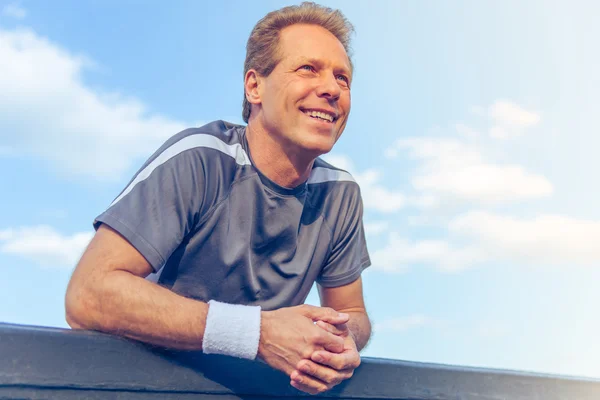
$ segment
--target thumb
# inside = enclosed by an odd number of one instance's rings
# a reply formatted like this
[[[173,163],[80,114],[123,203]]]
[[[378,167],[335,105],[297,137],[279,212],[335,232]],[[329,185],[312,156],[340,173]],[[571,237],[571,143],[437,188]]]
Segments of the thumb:
[[[349,321],[349,314],[343,313],[339,313],[332,308],[324,307],[318,307],[307,305],[303,305],[303,314],[314,321],[320,320],[328,323],[334,325],[344,324]]]
[[[346,325],[345,324],[335,325],[330,324],[325,322],[321,320],[316,321],[316,325],[325,330],[335,335],[339,336],[343,336],[347,334],[348,334],[348,329]]]

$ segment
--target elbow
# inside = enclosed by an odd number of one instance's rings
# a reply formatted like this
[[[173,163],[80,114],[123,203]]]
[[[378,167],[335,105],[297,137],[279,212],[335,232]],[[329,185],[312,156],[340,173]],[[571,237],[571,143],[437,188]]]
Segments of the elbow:
[[[82,291],[69,286],[65,298],[65,319],[68,325],[73,329],[91,329],[91,324],[85,317],[91,313],[85,311],[86,306],[89,302],[85,300],[81,294]]]
[[[72,329],[83,330],[102,330],[98,323],[97,319],[98,311],[96,306],[98,303],[94,297],[94,291],[88,289],[72,283],[71,281],[67,290],[65,297],[65,319],[67,323]]]
[[[70,328],[74,330],[83,330],[87,329],[85,326],[78,323],[76,318],[71,312],[67,311],[66,311],[65,315],[65,319]]]

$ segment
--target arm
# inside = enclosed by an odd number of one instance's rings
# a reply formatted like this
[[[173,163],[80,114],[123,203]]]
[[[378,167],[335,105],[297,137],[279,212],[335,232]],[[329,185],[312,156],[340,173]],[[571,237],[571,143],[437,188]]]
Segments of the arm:
[[[332,242],[332,251],[317,280],[321,306],[330,307],[338,311],[349,313],[351,317],[350,322],[346,324],[359,352],[365,347],[369,340],[371,332],[371,326],[364,303],[361,272],[371,264],[366,242],[363,220],[363,205],[359,187],[351,184],[344,190],[340,190],[339,206],[340,210],[338,214],[331,215],[333,219]]]
[[[208,308],[207,304],[182,297],[165,288],[143,279],[153,271],[147,260],[118,233],[106,225],[102,223],[74,271],[68,286],[65,299],[66,320],[71,327],[78,329],[91,329],[124,336],[156,345],[179,349],[200,350]]]
[[[325,307],[329,307],[339,312],[348,313],[350,316],[350,321],[346,324],[359,352],[365,347],[369,340],[371,335],[371,325],[364,302],[362,284],[362,278],[359,277],[356,281],[345,286],[329,288],[318,285],[321,306]]]

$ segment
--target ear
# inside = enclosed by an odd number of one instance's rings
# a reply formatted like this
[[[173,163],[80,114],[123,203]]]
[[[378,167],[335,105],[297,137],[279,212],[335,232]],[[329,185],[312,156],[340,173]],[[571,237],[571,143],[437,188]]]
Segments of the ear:
[[[245,94],[247,101],[251,104],[261,104],[260,88],[262,81],[259,75],[254,69],[249,69],[245,76]]]

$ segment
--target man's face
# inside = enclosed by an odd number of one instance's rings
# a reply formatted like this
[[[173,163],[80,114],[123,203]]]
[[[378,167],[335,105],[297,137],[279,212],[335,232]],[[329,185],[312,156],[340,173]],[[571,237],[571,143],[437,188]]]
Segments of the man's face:
[[[319,26],[298,24],[287,27],[281,31],[279,45],[281,60],[269,76],[260,78],[263,84],[259,86],[261,106],[261,122],[268,132],[279,137],[289,150],[301,151],[308,156],[314,157],[329,152],[344,130],[350,110],[351,104],[350,88],[351,72],[349,59],[341,42],[327,30]]]

